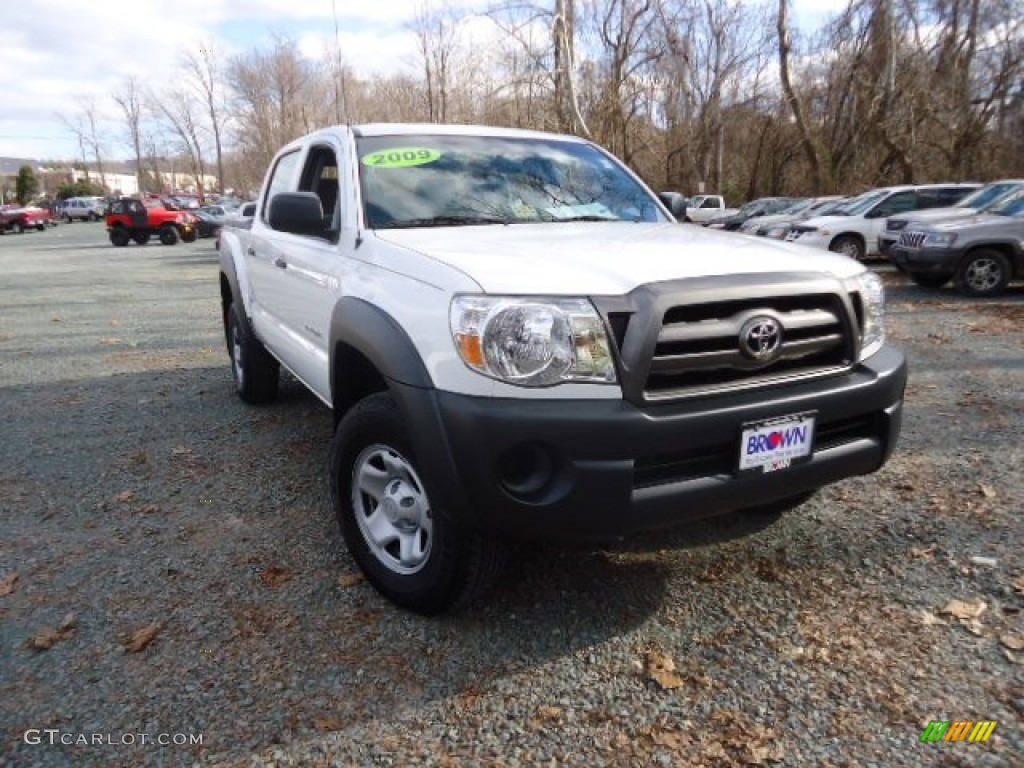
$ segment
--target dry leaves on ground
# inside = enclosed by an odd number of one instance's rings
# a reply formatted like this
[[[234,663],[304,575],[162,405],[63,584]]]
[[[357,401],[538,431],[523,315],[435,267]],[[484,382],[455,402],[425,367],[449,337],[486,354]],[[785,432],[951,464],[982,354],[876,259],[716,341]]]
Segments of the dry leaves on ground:
[[[664,690],[671,690],[681,687],[684,683],[682,677],[677,673],[675,664],[672,658],[665,653],[657,649],[649,649],[644,654],[644,670],[648,679],[653,681]]]
[[[136,497],[136,493],[131,490],[123,491],[117,495],[117,501],[124,503],[132,502]]]
[[[0,596],[10,595],[14,592],[16,584],[19,579],[19,575],[16,573],[12,573],[0,580]]]
[[[986,603],[980,599],[974,602],[968,602],[955,599],[951,599],[940,611],[941,614],[951,615],[960,620],[970,620],[979,618],[984,612],[987,607]]]
[[[272,564],[265,567],[260,576],[261,581],[267,586],[271,588],[277,588],[290,581],[293,577],[293,573],[289,569],[273,564]]]
[[[535,732],[541,729],[547,725],[557,723],[561,718],[564,713],[562,708],[554,705],[540,705],[529,722],[529,729]]]
[[[162,626],[158,620],[133,632],[124,645],[125,651],[135,653],[139,652],[146,648],[155,638]]]
[[[980,482],[978,487],[979,491],[985,498],[990,499],[995,498],[996,492],[992,487],[988,485]]]
[[[73,636],[75,627],[77,622],[74,614],[68,614],[62,621],[57,628],[48,628],[26,641],[26,645],[35,650],[48,650],[58,641],[69,639]]]
[[[1024,634],[1020,633],[1007,632],[1000,635],[999,639],[1000,643],[1008,649],[1014,651],[1020,651],[1024,650]]]
[[[338,585],[342,588],[349,588],[362,583],[365,579],[362,573],[356,572],[351,572],[353,573],[341,574],[338,578]]]

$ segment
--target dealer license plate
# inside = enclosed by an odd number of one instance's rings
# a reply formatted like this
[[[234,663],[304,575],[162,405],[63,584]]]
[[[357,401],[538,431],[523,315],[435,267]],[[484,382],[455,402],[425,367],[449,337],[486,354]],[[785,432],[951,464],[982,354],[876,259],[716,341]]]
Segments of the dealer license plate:
[[[766,473],[785,469],[810,460],[813,448],[815,420],[815,413],[802,413],[764,421],[744,424],[741,434],[739,461],[739,472],[756,471]]]

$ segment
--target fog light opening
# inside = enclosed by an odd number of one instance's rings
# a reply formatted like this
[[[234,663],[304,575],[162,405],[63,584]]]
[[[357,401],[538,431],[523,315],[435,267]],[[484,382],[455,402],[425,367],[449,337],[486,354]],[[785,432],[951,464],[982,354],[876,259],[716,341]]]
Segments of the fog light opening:
[[[499,480],[503,488],[511,495],[521,497],[533,495],[543,490],[553,478],[555,466],[553,459],[547,450],[538,445],[521,445],[505,453],[498,465]]]

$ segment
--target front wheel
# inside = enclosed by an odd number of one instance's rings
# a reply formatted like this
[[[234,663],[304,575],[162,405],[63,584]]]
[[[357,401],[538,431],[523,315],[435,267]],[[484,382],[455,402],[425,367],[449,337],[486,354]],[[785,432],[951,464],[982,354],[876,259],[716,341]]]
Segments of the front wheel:
[[[829,246],[829,250],[845,255],[857,261],[862,261],[865,255],[864,247],[861,241],[857,238],[852,236],[845,235],[836,238]]]
[[[63,217],[64,223],[68,224],[72,223],[72,219],[70,215],[66,214]]]
[[[16,234],[22,234],[24,231],[24,225],[20,222],[14,222],[12,226],[12,231]]]
[[[127,246],[131,238],[129,232],[123,227],[119,226],[110,230],[109,237],[112,244],[119,247]]]
[[[939,288],[948,283],[952,276],[950,275],[938,275],[927,273],[910,273],[909,278],[917,285],[926,288]]]
[[[402,608],[424,615],[434,615],[466,603],[483,592],[496,578],[504,561],[504,549],[500,543],[461,528],[450,516],[435,506],[422,476],[401,412],[391,394],[382,391],[364,398],[342,418],[332,443],[330,459],[332,499],[347,548],[371,584],[384,596]]]
[[[197,231],[193,229],[191,229],[182,234],[181,238],[183,242],[188,243],[192,243],[196,241],[198,236]]]
[[[227,314],[226,332],[230,359],[236,391],[242,400],[251,404],[262,404],[274,400],[277,396],[280,373],[279,364],[251,334],[242,321],[237,305],[232,302]]]
[[[99,220],[99,215],[94,212],[90,212],[88,215],[88,220],[91,222],[95,222]]]
[[[160,228],[159,237],[161,243],[168,246],[175,245],[179,239],[178,231],[173,225],[166,225]]]
[[[989,249],[980,249],[972,252],[965,258],[956,276],[957,287],[963,293],[974,296],[989,296],[998,294],[1005,290],[1010,280],[1011,270],[1010,264],[1005,255],[998,251]]]

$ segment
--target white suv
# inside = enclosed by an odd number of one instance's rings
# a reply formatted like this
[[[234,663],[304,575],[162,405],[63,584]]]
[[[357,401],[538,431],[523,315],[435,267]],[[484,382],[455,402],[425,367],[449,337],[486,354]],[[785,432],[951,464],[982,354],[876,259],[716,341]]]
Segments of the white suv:
[[[68,223],[76,219],[84,221],[99,221],[105,214],[105,203],[101,197],[72,197],[62,202],[57,209],[58,216]]]
[[[792,227],[785,240],[799,244],[824,249],[844,254],[858,260],[879,255],[878,236],[884,229],[886,219],[896,214],[928,208],[952,205],[981,185],[974,183],[942,184],[886,187],[869,191],[852,200],[843,207],[841,213],[809,219]]]

